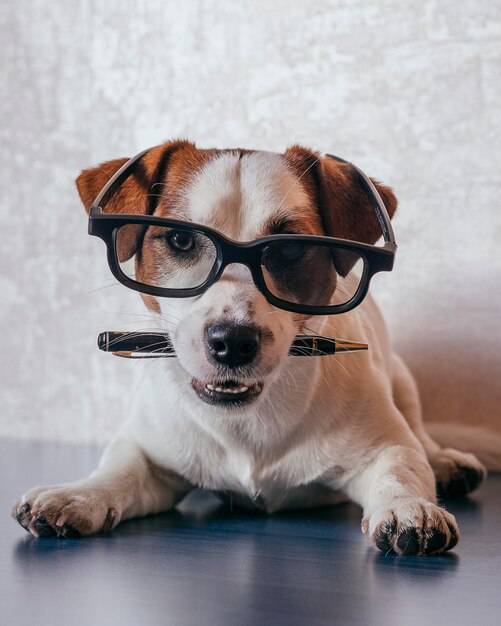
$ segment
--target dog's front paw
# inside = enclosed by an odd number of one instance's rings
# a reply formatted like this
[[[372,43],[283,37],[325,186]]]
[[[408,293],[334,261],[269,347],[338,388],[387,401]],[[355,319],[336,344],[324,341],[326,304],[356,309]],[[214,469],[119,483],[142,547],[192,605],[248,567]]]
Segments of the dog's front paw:
[[[116,526],[120,520],[118,511],[109,504],[109,499],[103,490],[79,485],[69,485],[58,487],[37,487],[27,492],[14,506],[12,510],[12,516],[28,531],[37,537],[59,537],[74,538],[110,530]]]
[[[454,516],[435,504],[419,498],[403,498],[395,500],[391,508],[372,514],[362,520],[362,530],[369,533],[373,545],[384,553],[393,553],[409,555],[420,555],[437,554],[450,550],[457,544],[459,537],[459,531]]]
[[[451,448],[446,448],[428,458],[435,475],[437,484],[437,494],[443,498],[451,498],[465,495],[476,489],[485,478],[487,474],[487,470],[473,454],[465,453],[459,451]]]

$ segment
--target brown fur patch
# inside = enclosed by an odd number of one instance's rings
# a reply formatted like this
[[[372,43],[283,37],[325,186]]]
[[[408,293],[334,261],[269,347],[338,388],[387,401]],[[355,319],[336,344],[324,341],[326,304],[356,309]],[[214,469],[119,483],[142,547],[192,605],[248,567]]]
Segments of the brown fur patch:
[[[159,314],[161,313],[161,310],[160,305],[156,297],[155,297],[151,295],[140,293],[140,295],[147,308],[152,311]]]
[[[181,219],[189,219],[188,212],[183,192],[187,188],[195,174],[201,170],[206,164],[221,152],[215,149],[197,149],[195,145],[187,143],[173,154],[163,180],[155,182],[156,193],[161,193],[162,197],[159,202],[155,214],[162,216],[174,216]]]
[[[340,163],[328,157],[321,157],[319,153],[300,146],[293,146],[283,154],[298,172],[307,172],[301,180],[317,206],[320,213],[324,233],[330,236],[373,244],[380,238],[382,232],[373,209],[366,194],[358,182],[358,175],[349,163]],[[375,180],[371,179],[387,208],[390,218],[394,215],[398,202],[391,189]]]

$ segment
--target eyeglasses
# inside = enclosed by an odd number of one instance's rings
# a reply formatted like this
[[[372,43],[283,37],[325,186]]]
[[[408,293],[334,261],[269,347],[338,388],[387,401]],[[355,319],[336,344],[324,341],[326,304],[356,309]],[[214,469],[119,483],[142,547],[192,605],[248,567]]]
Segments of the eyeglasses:
[[[334,237],[293,234],[279,234],[266,236],[249,242],[233,241],[216,230],[203,225],[181,220],[148,215],[105,213],[104,208],[113,195],[134,170],[146,150],[124,164],[100,191],[89,212],[89,234],[100,237],[106,244],[109,267],[118,281],[131,289],[154,296],[176,298],[199,296],[220,278],[225,268],[232,263],[247,265],[257,287],[271,304],[284,310],[311,315],[344,313],[356,307],[367,293],[372,276],[379,271],[392,271],[397,246],[386,207],[371,180],[356,166],[352,166],[374,210],[383,234],[384,246],[377,246]],[[135,269],[130,269],[130,260],[124,261],[120,251],[134,235],[142,240],[135,255]],[[332,155],[325,155],[340,162],[347,162]]]

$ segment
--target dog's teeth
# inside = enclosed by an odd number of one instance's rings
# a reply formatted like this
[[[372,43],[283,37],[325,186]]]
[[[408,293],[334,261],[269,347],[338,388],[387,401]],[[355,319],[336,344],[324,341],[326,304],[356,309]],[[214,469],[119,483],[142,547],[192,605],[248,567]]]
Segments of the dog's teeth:
[[[216,386],[210,383],[206,383],[205,386],[208,391],[214,391],[219,393],[230,394],[241,394],[247,392],[249,389],[249,387],[245,385],[240,387],[237,387],[231,384],[227,386],[221,387],[223,386]]]

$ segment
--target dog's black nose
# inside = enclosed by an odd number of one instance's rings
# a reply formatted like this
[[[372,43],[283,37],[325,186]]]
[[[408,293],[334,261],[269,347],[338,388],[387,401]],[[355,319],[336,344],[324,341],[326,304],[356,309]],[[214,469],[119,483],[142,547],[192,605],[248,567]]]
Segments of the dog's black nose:
[[[206,333],[206,340],[209,353],[214,360],[221,364],[231,367],[243,366],[251,362],[255,357],[259,349],[259,334],[258,329],[254,326],[225,322],[227,323],[219,323],[208,326]]]

